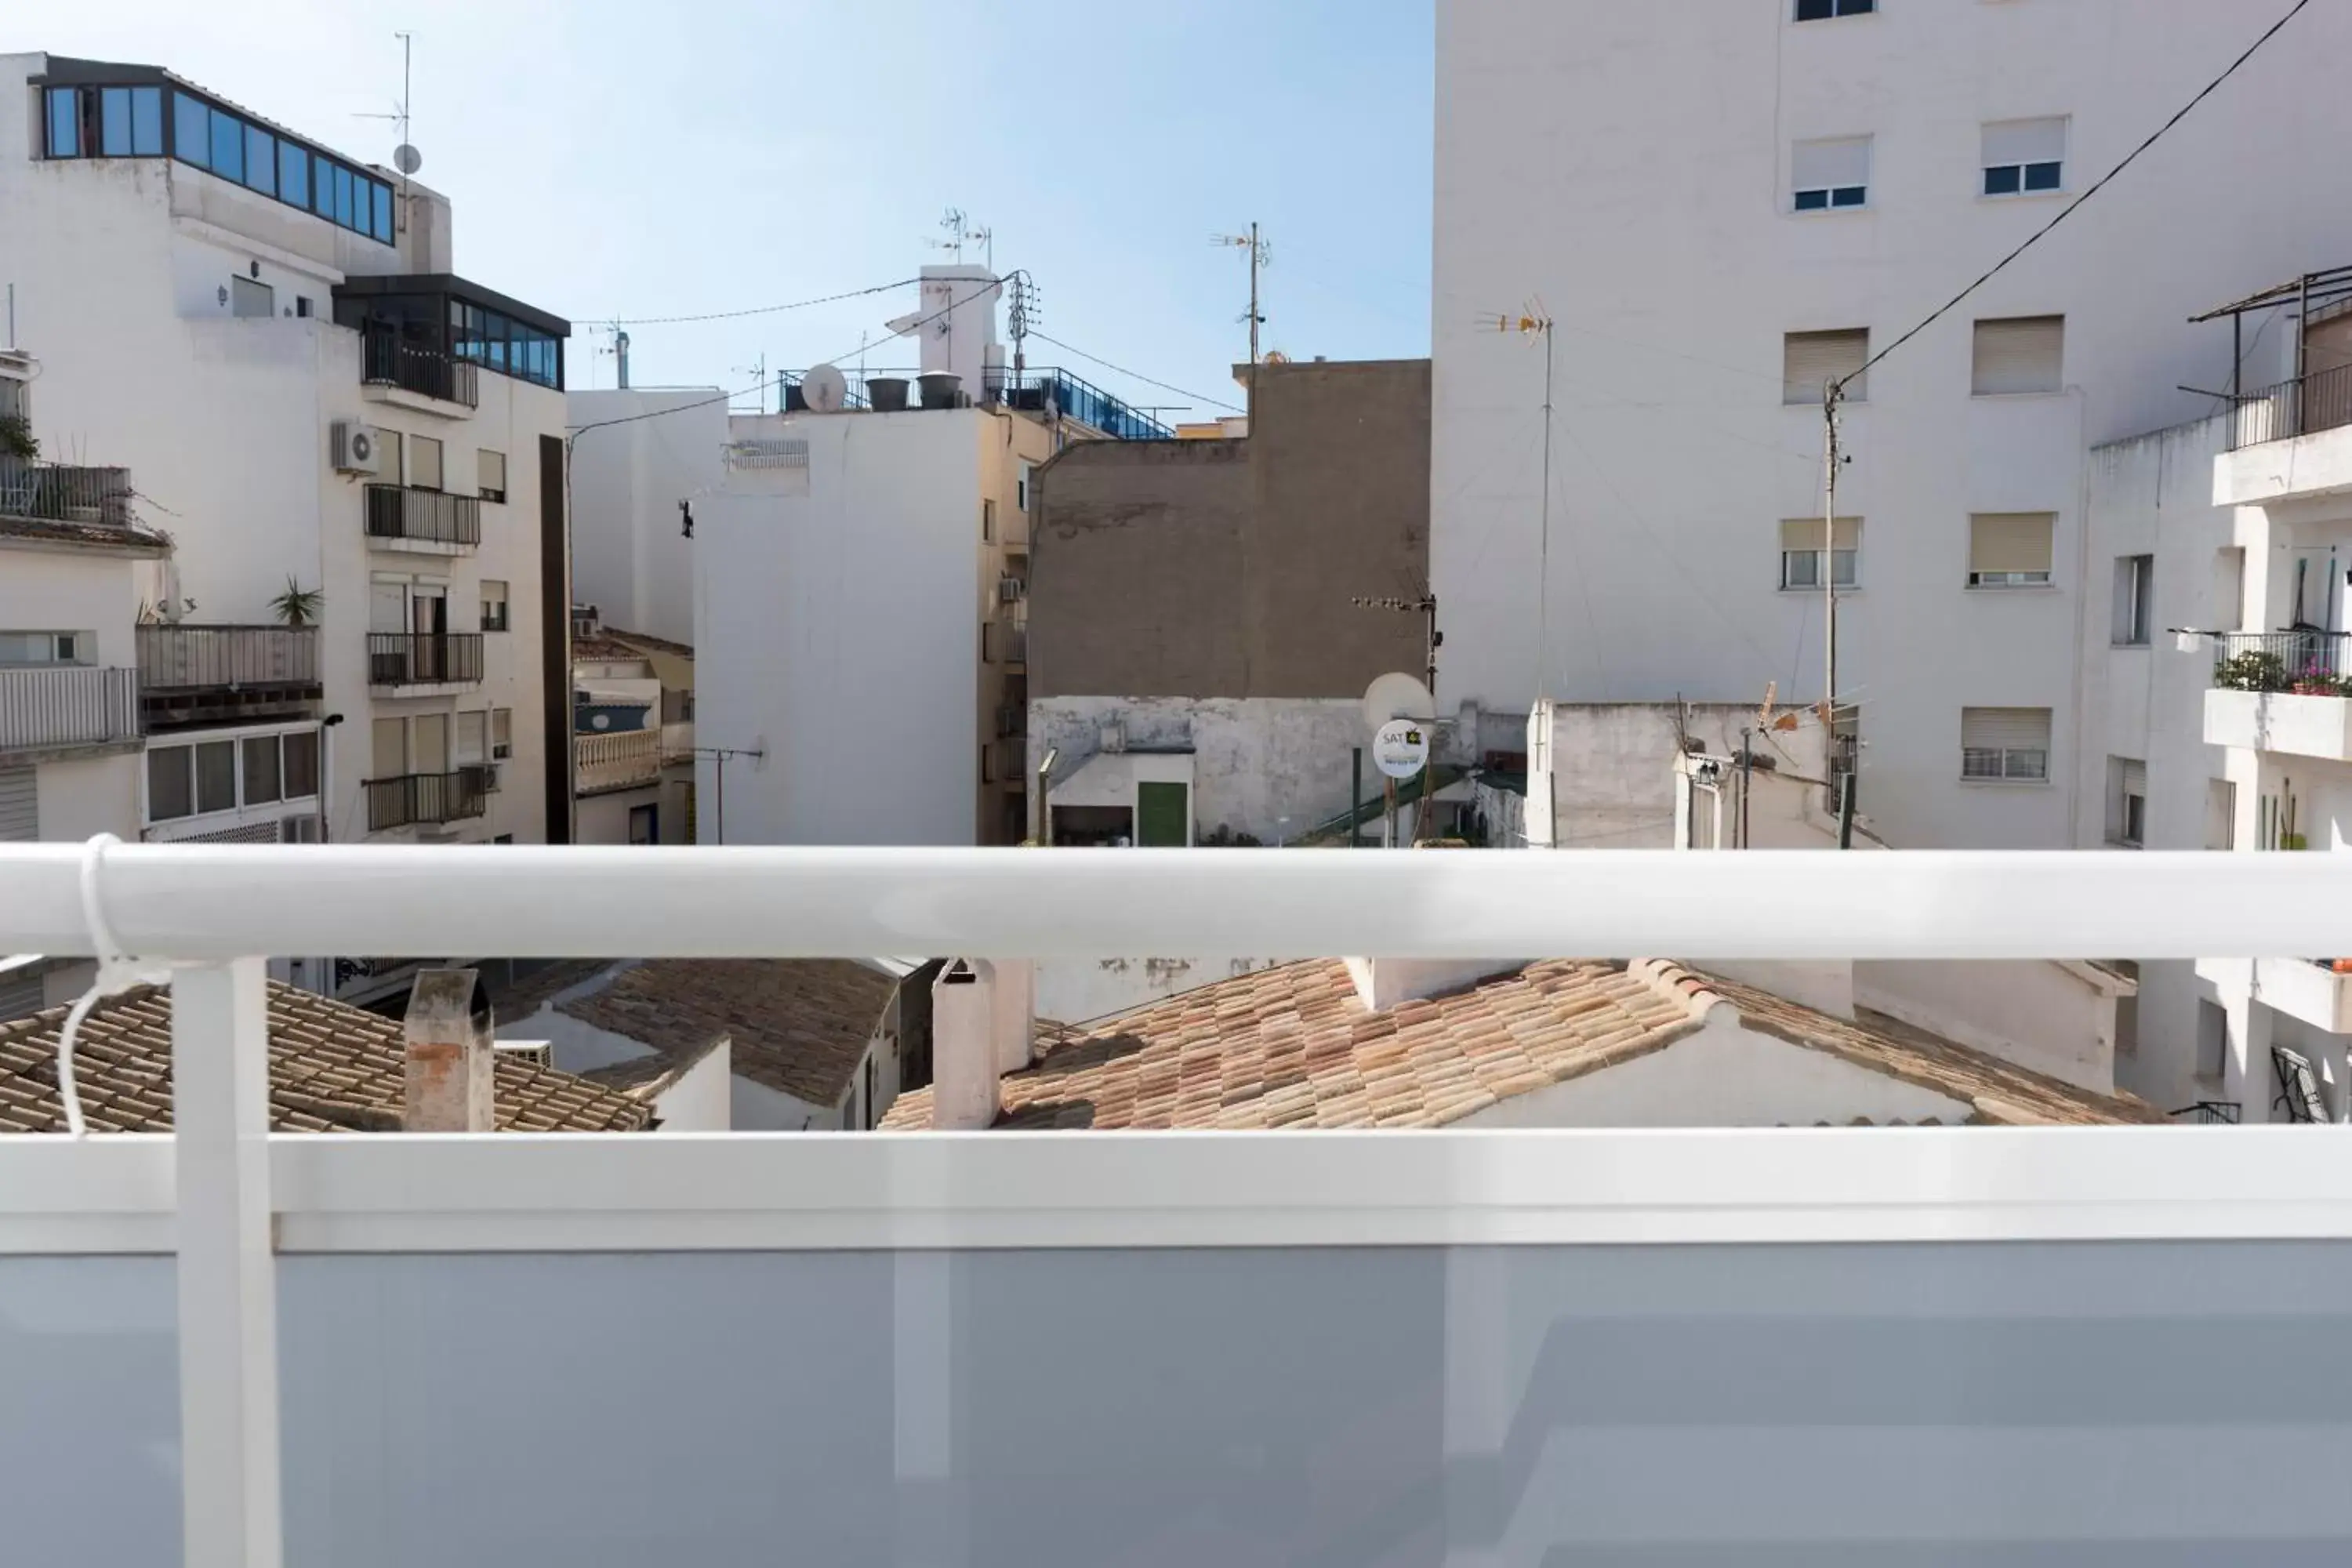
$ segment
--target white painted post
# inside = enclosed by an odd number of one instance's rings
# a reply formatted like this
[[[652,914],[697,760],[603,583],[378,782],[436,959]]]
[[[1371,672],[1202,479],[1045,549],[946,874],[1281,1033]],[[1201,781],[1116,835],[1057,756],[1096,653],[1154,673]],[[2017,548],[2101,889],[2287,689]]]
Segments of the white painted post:
[[[268,1137],[269,1116],[264,959],[246,958],[176,970],[172,984],[177,1221],[177,1272],[184,1552],[185,1568],[279,1568],[282,1559],[275,1286]]]

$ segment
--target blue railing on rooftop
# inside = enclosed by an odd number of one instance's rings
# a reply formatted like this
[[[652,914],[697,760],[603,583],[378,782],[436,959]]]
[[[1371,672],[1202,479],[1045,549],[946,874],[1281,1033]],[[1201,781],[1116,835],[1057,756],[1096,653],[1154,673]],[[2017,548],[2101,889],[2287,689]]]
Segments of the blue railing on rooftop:
[[[990,366],[984,372],[984,384],[978,389],[966,388],[981,403],[1044,415],[1055,413],[1120,440],[1173,439],[1173,430],[1087,381],[1055,368],[1028,369],[1016,373],[1005,366]],[[846,372],[845,408],[870,409],[866,385],[876,380],[887,379],[908,383],[908,409],[919,409],[922,405],[917,386],[921,372],[903,369],[875,369]],[[798,412],[804,406],[798,395],[799,375],[788,373],[784,378],[787,392],[784,412]]]

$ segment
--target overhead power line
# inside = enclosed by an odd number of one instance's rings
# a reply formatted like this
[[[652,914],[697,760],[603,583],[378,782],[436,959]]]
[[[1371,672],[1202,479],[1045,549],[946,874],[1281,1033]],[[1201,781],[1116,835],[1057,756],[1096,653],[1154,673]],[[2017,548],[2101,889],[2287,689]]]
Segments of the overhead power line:
[[[1032,328],[1029,334],[1088,362],[1150,385],[1193,398],[1200,403],[1238,413],[1247,412],[1241,405],[1183,388],[1130,370],[1078,349]]]
[[[2221,86],[2311,4],[2311,0],[2298,0],[2230,65],[2121,161],[2027,238],[1953,298],[1833,384],[1838,392],[1957,307],[2018,258],[2107,185]]]
[[[885,293],[919,282],[919,278],[908,278],[887,283],[793,302],[722,311],[653,318],[618,319],[592,324],[605,327],[629,327],[713,321],[785,312]]]

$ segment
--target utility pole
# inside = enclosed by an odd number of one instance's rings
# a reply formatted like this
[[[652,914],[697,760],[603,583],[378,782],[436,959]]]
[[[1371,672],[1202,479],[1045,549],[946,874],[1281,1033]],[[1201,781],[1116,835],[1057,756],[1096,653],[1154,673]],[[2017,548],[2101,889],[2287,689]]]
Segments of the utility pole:
[[[1481,319],[1481,325],[1527,337],[1541,337],[1545,351],[1545,379],[1541,411],[1543,422],[1540,473],[1538,669],[1536,689],[1538,700],[1549,698],[1549,553],[1557,336],[1551,321],[1538,300],[1517,314],[1505,313]]]
[[[1256,368],[1261,361],[1260,329],[1264,320],[1260,307],[1260,270],[1271,262],[1270,244],[1261,237],[1259,224],[1252,222],[1247,235],[1213,235],[1211,242],[1214,246],[1246,249],[1249,262],[1250,295],[1248,312],[1244,318],[1249,326],[1249,363],[1252,368],[1252,400],[1255,404]]]
[[[764,747],[751,749],[697,746],[691,753],[698,758],[710,758],[716,761],[715,775],[716,790],[715,843],[725,845],[724,824],[724,783],[727,762],[732,758],[748,756],[756,759],[764,759],[767,753]]]
[[[1821,563],[1825,599],[1825,689],[1821,714],[1825,732],[1825,757],[1835,752],[1838,680],[1837,648],[1837,593],[1834,561],[1839,471],[1843,462],[1838,410],[1843,395],[1843,383],[1838,379],[1825,384],[1823,405],[1824,421],[1825,485],[1824,548]]]

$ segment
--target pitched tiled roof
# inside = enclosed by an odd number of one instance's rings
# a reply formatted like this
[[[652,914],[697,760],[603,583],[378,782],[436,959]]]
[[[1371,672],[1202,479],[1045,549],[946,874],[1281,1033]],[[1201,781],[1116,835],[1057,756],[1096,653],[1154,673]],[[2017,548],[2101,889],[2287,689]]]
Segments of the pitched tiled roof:
[[[20,540],[38,543],[92,549],[105,552],[138,556],[159,556],[171,553],[170,542],[152,533],[105,524],[37,519],[0,513],[0,539]]]
[[[640,661],[646,658],[642,650],[610,635],[593,634],[574,637],[572,647],[572,658],[575,662]]]
[[[862,963],[845,960],[656,960],[618,970],[607,984],[558,1005],[562,1013],[645,1045],[666,1056],[691,1060],[722,1036],[731,1039],[731,1073],[822,1108],[838,1103],[895,994],[893,978]]]
[[[691,646],[646,634],[634,632],[608,626],[604,629],[606,635],[644,649],[663,653],[688,659],[693,659],[694,650]]]
[[[2139,1102],[2094,1095],[1913,1030],[1896,1034],[1878,1019],[1850,1025],[1748,989],[1718,984],[1670,964],[1544,961],[1451,994],[1373,1013],[1363,1006],[1345,964],[1332,960],[1290,964],[1203,986],[1111,1020],[1079,1039],[1050,1048],[1034,1068],[1003,1078],[1002,1128],[1244,1129],[1433,1127],[1461,1120],[1511,1096],[1600,1070],[1661,1048],[1703,1026],[1711,1009],[1729,1001],[1748,1026],[1946,1093],[1973,1106],[1979,1120],[2097,1122],[2164,1120]],[[889,1130],[929,1126],[931,1092],[901,1095],[883,1121]]]
[[[268,990],[273,1127],[278,1131],[397,1131],[403,1115],[404,1048],[399,1022],[272,982]],[[170,999],[166,990],[144,986],[98,1005],[86,1020],[76,1043],[77,1079],[86,1120],[94,1131],[163,1131],[172,1127]],[[495,1064],[494,1102],[499,1128],[521,1131],[636,1131],[648,1126],[652,1112],[636,1100],[571,1074],[503,1058]],[[58,1131],[65,1129],[56,1071],[58,1038],[68,1008],[58,1007],[0,1026],[0,1132]]]

